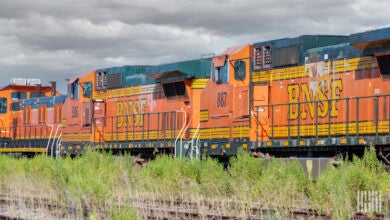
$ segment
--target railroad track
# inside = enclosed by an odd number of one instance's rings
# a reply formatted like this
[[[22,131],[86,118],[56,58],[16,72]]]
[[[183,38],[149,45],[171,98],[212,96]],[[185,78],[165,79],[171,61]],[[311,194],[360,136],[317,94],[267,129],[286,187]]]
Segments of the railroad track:
[[[243,220],[250,219],[256,220],[280,218],[287,219],[298,219],[302,220],[311,219],[329,220],[332,219],[330,213],[319,213],[315,210],[305,209],[300,210],[296,209],[270,208],[263,207],[259,204],[253,204],[249,205],[232,201],[207,201],[203,200],[199,201],[161,200],[139,199],[130,199],[124,203],[136,209],[139,214],[148,219],[190,219],[194,220],[201,219],[226,220],[230,219],[237,220]],[[54,211],[59,210],[71,210],[71,207],[60,207],[51,203],[48,199],[15,197],[15,198],[0,194],[0,220],[5,219],[15,220],[32,219],[63,219],[65,215],[69,217],[69,213],[60,213]],[[370,216],[363,213],[354,213],[351,219],[358,219],[362,220],[371,219],[389,219],[390,215],[378,214]],[[10,204],[23,206],[24,211],[16,213],[14,213],[6,208]],[[79,213],[84,216],[88,216],[88,209],[86,213]],[[231,211],[226,212],[230,207]],[[102,213],[103,217],[107,213]],[[23,203],[22,201],[28,201]]]
[[[0,214],[0,220],[23,220],[21,218],[13,217],[8,215]]]
[[[30,197],[16,196],[11,196],[3,194],[0,194],[0,220],[4,219],[13,220],[36,219],[60,219],[60,215],[57,211],[60,207],[48,199],[35,197],[35,198]]]
[[[285,219],[322,219],[326,220],[332,217],[328,214],[322,214],[312,210],[285,210],[281,209],[281,212],[276,209],[265,208],[258,204],[254,205],[257,207],[250,207],[246,204],[230,201],[222,203],[218,202],[202,201],[198,202],[188,201],[171,201],[167,200],[147,201],[131,200],[131,206],[135,208],[145,217],[149,219],[219,219],[223,220],[228,219],[234,219],[238,220],[251,219],[255,220],[259,219],[272,219],[276,217],[282,217]],[[230,209],[235,211],[227,213],[225,211]]]

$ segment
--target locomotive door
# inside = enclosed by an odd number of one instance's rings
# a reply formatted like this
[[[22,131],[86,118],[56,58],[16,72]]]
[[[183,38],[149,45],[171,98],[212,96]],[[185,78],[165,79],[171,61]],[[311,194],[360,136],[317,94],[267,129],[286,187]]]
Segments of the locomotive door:
[[[15,139],[17,138],[17,132],[18,124],[18,120],[17,118],[13,118],[12,121],[12,138]]]
[[[233,114],[234,118],[248,118],[249,110],[248,86],[243,86],[241,87],[235,87],[234,90],[234,109]]]
[[[252,126],[252,131],[253,129],[256,133],[256,137],[255,135],[256,140],[268,140],[269,136],[269,106],[268,108],[269,100],[269,86],[267,85],[254,85],[253,88],[253,102],[252,104],[253,108],[251,109],[252,113],[252,123],[255,127]]]
[[[91,125],[91,103],[89,102],[86,102],[82,103],[82,123],[83,127],[90,127]]]
[[[93,138],[94,142],[104,142],[104,125],[105,119],[106,105],[104,101],[93,101],[92,104],[93,108],[92,112],[93,124],[93,130],[94,136]]]

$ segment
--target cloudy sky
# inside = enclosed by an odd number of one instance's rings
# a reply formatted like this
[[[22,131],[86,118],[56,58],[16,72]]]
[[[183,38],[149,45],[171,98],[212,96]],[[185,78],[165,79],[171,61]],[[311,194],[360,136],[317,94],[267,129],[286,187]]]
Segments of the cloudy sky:
[[[227,47],[285,37],[293,37],[304,34],[350,34],[390,26],[390,0],[329,0],[325,1],[315,0],[171,0],[167,1],[157,0],[63,0],[59,1],[47,0],[0,0],[0,85],[8,84],[10,77],[41,78],[43,83],[53,80],[58,81],[60,91],[65,92],[65,80],[94,69],[115,66],[139,64],[158,64],[183,60],[200,58],[201,54],[220,53]]]

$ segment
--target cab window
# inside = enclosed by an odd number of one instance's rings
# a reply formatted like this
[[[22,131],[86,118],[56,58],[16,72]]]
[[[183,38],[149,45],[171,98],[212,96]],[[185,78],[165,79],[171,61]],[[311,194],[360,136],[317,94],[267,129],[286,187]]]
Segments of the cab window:
[[[235,80],[240,81],[241,81],[245,80],[246,76],[246,65],[245,61],[239,60],[235,62],[234,67],[234,76]]]
[[[213,68],[213,81],[215,81],[217,83],[227,83],[229,78],[228,75],[228,66],[229,62],[224,62],[226,63],[222,66],[216,67]]]
[[[0,113],[2,114],[7,112],[7,99],[2,97],[0,99]]]
[[[79,98],[78,89],[78,84],[79,84],[78,80],[76,81],[71,84],[70,85],[70,89],[69,87],[70,93],[70,98],[74,99],[78,99]]]
[[[30,94],[30,98],[37,98],[37,96],[38,92],[31,92]],[[41,92],[40,95],[40,97],[45,97],[45,93]]]
[[[83,97],[86,98],[92,98],[92,82],[85,82],[83,88]]]
[[[18,91],[19,92],[12,92],[11,95],[12,101],[15,101],[25,99],[27,98],[26,92],[22,92]]]

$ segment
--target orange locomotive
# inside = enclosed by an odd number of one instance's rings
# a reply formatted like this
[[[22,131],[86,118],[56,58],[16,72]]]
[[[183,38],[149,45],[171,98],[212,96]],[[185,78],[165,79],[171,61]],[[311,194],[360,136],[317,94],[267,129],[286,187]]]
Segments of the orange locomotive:
[[[79,77],[69,82],[69,94],[63,108],[62,122],[63,128],[61,154],[78,154],[87,149],[95,149],[110,150],[115,153],[120,152],[129,152],[147,157],[152,156],[158,152],[176,153],[182,155],[188,154],[190,150],[178,147],[183,145],[183,139],[188,138],[186,130],[196,128],[199,117],[200,93],[208,80],[211,62],[210,58],[193,60],[155,66],[124,66],[97,70]]]
[[[55,156],[56,148],[60,136],[61,130],[60,123],[62,104],[65,100],[65,96],[60,96],[56,89],[56,85],[53,81],[51,86],[42,86],[39,79],[33,79],[13,78],[9,85],[0,88],[0,114],[1,128],[0,132],[1,137],[0,152],[9,153],[13,153],[31,155],[38,153],[44,153]]]
[[[178,156],[198,157],[202,155],[219,156],[235,155],[240,147],[256,155],[267,154],[283,157],[331,157],[348,153],[361,154],[367,146],[374,146],[382,158],[389,164],[390,140],[390,93],[389,88],[390,64],[390,27],[346,36],[310,35],[267,41],[230,48],[218,56],[154,66],[127,66],[102,69],[83,74],[68,82],[68,96],[60,96],[52,89],[41,86],[9,87],[0,91],[0,117],[2,124],[0,148],[1,152],[46,152],[52,154],[79,154],[88,149],[110,150],[114,152],[129,152],[143,156],[152,156],[158,153],[169,153]],[[26,91],[30,93],[38,88],[49,97],[36,98],[10,94],[15,91]],[[12,100],[13,97],[28,98],[22,101]]]
[[[200,136],[202,153],[209,155],[235,155],[238,148],[248,149],[255,154],[268,154],[284,157],[329,157],[349,153],[361,154],[366,146],[375,146],[380,156],[388,162],[390,147],[390,83],[389,79],[390,49],[390,28],[386,28],[347,36],[306,35],[295,38],[288,38],[257,43],[239,47],[230,48],[220,55],[213,58],[213,72],[201,96],[200,117]]]

